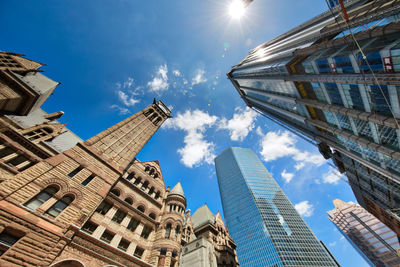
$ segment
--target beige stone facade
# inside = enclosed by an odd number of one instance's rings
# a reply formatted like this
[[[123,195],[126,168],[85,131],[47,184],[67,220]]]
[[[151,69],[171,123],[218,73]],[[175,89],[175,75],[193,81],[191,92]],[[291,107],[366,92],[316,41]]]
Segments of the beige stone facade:
[[[236,253],[236,245],[230,236],[221,216],[220,212],[213,214],[206,205],[202,205],[191,217],[191,224],[194,230],[194,236],[190,242],[184,245],[182,252],[180,263],[180,267],[237,267],[239,264]]]
[[[0,266],[52,266],[56,267],[139,266],[179,266],[183,246],[193,241],[196,237],[204,239],[213,249],[217,266],[238,266],[234,244],[228,234],[219,213],[213,217],[213,224],[199,226],[192,223],[192,217],[187,207],[186,198],[180,182],[171,189],[165,185],[159,161],[142,162],[136,159],[136,155],[170,115],[169,109],[160,101],[155,101],[146,108],[84,142],[57,120],[64,114],[60,111],[48,114],[39,108],[58,84],[38,72],[41,64],[13,53],[0,52]],[[195,214],[196,223],[202,217]]]
[[[40,110],[40,106],[57,84],[43,75],[35,77],[41,64],[11,53],[0,52],[0,140],[0,266],[178,266],[182,245],[190,241],[191,231],[185,223],[186,198],[179,182],[172,190],[166,188],[158,161],[140,162],[134,157],[169,116],[170,110],[160,101],[155,101],[146,108],[84,142],[55,120],[63,113],[47,114]]]

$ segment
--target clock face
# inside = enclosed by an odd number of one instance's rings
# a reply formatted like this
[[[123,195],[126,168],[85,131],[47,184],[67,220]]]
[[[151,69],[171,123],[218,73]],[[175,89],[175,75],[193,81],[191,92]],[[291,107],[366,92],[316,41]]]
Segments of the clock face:
[[[164,105],[159,104],[158,105],[167,115],[168,113],[167,109],[163,106]]]

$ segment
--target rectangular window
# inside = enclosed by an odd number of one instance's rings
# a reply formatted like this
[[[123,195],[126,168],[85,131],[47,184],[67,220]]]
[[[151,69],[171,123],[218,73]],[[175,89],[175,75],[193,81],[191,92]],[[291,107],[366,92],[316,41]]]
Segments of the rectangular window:
[[[108,231],[104,231],[103,235],[99,238],[103,241],[107,243],[110,243],[113,238],[115,235],[115,234]]]
[[[25,156],[20,155],[16,157],[7,162],[7,164],[11,166],[11,167],[15,167],[19,165],[24,162],[29,161]]]
[[[144,249],[140,248],[141,247],[136,247],[134,254],[134,256],[139,257],[137,258],[141,258],[144,252]]]
[[[144,237],[142,238],[147,239],[152,231],[152,228],[148,226],[144,226],[143,231],[142,229],[141,237]]]
[[[81,185],[84,186],[85,186],[91,182],[95,176],[96,175],[92,174],[90,176],[83,181]]]
[[[124,218],[125,218],[126,214],[126,213],[121,210],[117,210],[117,211],[114,216],[113,215],[112,221],[119,223],[121,223]]]
[[[71,179],[73,177],[83,169],[84,168],[80,166],[78,167],[70,173],[68,175]]]
[[[119,242],[118,248],[124,251],[128,251],[127,250],[130,244],[130,242],[124,239],[121,239],[120,244]]]
[[[127,227],[127,229],[128,229],[133,232],[135,231],[137,227],[140,223],[141,222],[135,219],[136,218],[131,218],[131,219]]]
[[[82,230],[84,231],[90,234],[91,234],[97,229],[97,225],[91,222],[87,222],[83,225]]]
[[[96,210],[96,212],[101,213],[99,214],[105,215],[110,209],[113,205],[105,201],[103,201]]]
[[[4,230],[0,235],[0,256],[2,255],[12,246],[23,236],[19,235],[16,235],[7,230]]]

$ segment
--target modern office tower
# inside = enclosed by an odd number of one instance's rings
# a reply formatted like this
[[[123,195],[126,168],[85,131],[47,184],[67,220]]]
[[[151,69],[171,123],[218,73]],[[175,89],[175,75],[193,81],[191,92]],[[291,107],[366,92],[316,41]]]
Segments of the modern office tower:
[[[374,216],[357,204],[344,202],[341,200],[337,199],[333,201],[335,209],[328,211],[329,218],[352,245],[371,266],[385,266],[389,267],[400,266],[400,258],[398,254],[400,247],[396,234]]]
[[[229,78],[247,105],[274,121],[318,146],[319,150],[326,159],[331,158],[342,173],[346,172],[349,183],[360,205],[373,214],[400,236],[400,74],[400,24],[399,19],[400,1],[374,0],[376,1],[347,1],[345,5],[349,20],[343,20],[340,6],[331,9],[268,42],[257,47],[228,73]]]
[[[268,171],[251,149],[239,148],[228,148],[215,159],[215,164],[225,219],[230,234],[237,245],[236,250],[240,266],[338,266],[338,263],[334,260],[309,228]]]
[[[0,52],[0,266],[51,266],[55,267],[112,266],[146,266],[169,267],[178,265],[182,246],[193,239],[192,224],[186,218],[186,197],[179,181],[172,189],[166,188],[159,161],[139,161],[135,156],[169,116],[170,110],[160,101],[155,101],[145,108],[87,140],[83,141],[57,120],[64,112],[45,113],[40,107],[58,84],[42,74],[39,69],[41,64],[14,53]]]

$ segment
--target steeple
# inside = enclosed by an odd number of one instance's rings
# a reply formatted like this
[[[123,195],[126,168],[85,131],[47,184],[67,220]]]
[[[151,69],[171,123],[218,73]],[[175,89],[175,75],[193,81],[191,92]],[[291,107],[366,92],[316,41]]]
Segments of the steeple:
[[[339,208],[346,205],[350,205],[349,204],[339,199],[335,199],[334,201],[333,199],[333,203],[335,207],[335,208]]]
[[[170,110],[160,101],[156,101],[155,98],[153,104],[111,127],[84,142],[85,145],[91,148],[106,160],[114,162],[123,171],[132,161],[143,147],[158,129],[166,119],[170,117]]]
[[[174,195],[178,195],[181,196],[186,199],[185,195],[184,194],[183,189],[181,185],[180,180],[178,182],[168,194],[168,196]]]

